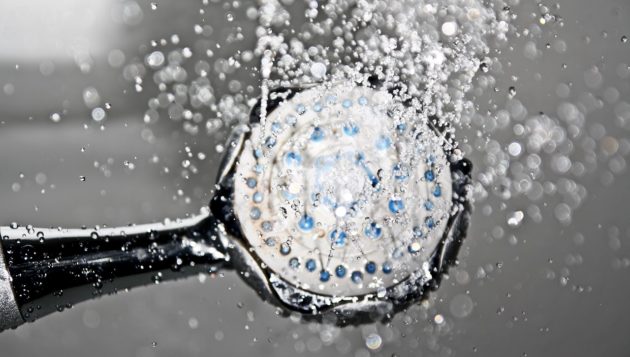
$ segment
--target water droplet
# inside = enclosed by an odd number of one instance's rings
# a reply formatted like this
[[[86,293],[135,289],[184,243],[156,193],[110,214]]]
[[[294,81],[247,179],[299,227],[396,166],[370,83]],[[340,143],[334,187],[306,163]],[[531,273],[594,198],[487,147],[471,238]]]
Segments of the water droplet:
[[[160,51],[154,51],[146,57],[146,64],[153,68],[158,68],[162,66],[164,64],[165,58],[164,54]]]
[[[443,24],[441,28],[443,34],[450,37],[456,35],[458,31],[458,24],[453,21],[449,21],[444,23]]]
[[[312,76],[316,79],[322,79],[325,77],[327,69],[325,64],[320,62],[315,62],[311,64],[310,71]]]
[[[507,220],[507,224],[512,227],[516,227],[520,225],[523,220],[525,214],[521,211],[515,211],[509,214],[508,215]]]
[[[433,319],[436,324],[439,325],[443,324],[445,320],[442,314],[436,314]]]
[[[453,316],[459,318],[463,318],[467,317],[472,313],[474,305],[472,300],[469,295],[463,294],[459,294],[452,299],[450,305],[450,310]]]
[[[377,350],[380,348],[382,344],[382,340],[381,336],[375,333],[371,333],[366,337],[365,342],[367,347],[371,350]]]

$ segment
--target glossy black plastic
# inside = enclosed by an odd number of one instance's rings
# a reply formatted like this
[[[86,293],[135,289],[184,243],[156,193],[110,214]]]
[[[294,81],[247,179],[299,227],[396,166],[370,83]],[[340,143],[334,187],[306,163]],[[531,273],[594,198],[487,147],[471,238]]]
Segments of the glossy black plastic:
[[[102,229],[80,229],[68,230],[2,227],[2,244],[8,269],[11,275],[15,297],[23,317],[28,322],[50,313],[63,310],[78,302],[129,288],[187,276],[194,273],[221,268],[225,261],[225,250],[216,235],[216,222],[212,217],[205,216],[176,223]]]

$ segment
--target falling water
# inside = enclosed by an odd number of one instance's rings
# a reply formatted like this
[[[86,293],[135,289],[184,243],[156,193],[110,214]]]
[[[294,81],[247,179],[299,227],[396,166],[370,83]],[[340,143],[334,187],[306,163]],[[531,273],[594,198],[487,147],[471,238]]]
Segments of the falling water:
[[[423,123],[435,116],[455,137],[457,155],[472,158],[475,166],[473,200],[482,217],[502,217],[491,233],[493,240],[507,237],[510,244],[517,245],[518,239],[512,232],[528,222],[537,223],[554,220],[568,227],[574,214],[585,202],[589,193],[582,181],[596,174],[604,186],[610,185],[617,174],[625,171],[630,141],[600,124],[588,125],[586,118],[607,104],[614,107],[616,130],[627,130],[630,126],[630,105],[620,97],[620,91],[614,87],[605,88],[603,70],[596,65],[582,73],[586,91],[575,93],[571,83],[556,83],[554,90],[559,102],[555,111],[542,112],[530,105],[519,88],[522,81],[505,58],[515,53],[529,60],[538,60],[550,53],[566,54],[568,45],[558,34],[565,25],[559,5],[521,4],[519,0],[491,1],[463,0],[438,1],[422,0],[367,1],[332,0],[325,2],[308,1],[305,7],[266,0],[260,10],[252,4],[234,2],[245,8],[245,21],[255,24],[255,48],[216,58],[212,50],[196,52],[187,47],[178,48],[179,37],[153,44],[142,61],[127,63],[123,73],[139,92],[156,85],[159,93],[150,100],[143,120],[151,126],[159,117],[181,122],[183,131],[194,136],[208,135],[216,139],[220,129],[248,122],[248,112],[260,95],[265,99],[270,88],[301,86],[326,80],[365,83],[374,76],[387,88],[395,88],[398,99],[409,102],[421,114],[407,120]],[[451,329],[452,324],[442,316],[427,309],[410,313],[400,318],[405,324],[417,320],[431,320],[435,337]],[[456,295],[451,302],[452,314],[463,319],[473,311],[473,300],[467,295]],[[381,335],[367,330],[365,340],[368,350],[378,350],[383,342]],[[236,76],[245,69],[260,68],[255,87]],[[488,264],[475,273],[478,278],[501,268],[501,264]],[[620,78],[630,78],[629,65],[620,63],[615,67]],[[194,25],[200,37],[212,32],[212,25]],[[229,43],[245,36],[239,29],[226,36]],[[228,85],[225,93],[217,89],[215,76]],[[321,327],[320,334],[338,333],[331,327]],[[194,62],[194,73],[184,69],[184,62]],[[261,123],[267,127],[265,106],[263,101]],[[469,274],[464,271],[456,281],[469,281]],[[539,73],[533,79],[544,80]],[[195,167],[194,161],[184,168]]]

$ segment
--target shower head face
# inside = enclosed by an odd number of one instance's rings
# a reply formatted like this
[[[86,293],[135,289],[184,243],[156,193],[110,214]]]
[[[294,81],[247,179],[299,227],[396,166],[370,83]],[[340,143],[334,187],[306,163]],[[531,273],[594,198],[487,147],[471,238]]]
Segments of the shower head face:
[[[427,119],[398,102],[388,91],[343,83],[306,89],[284,101],[259,123],[253,125],[242,147],[234,173],[234,213],[240,225],[241,233],[265,269],[300,291],[341,300],[368,296],[383,297],[386,291],[406,281],[430,280],[430,261],[447,230],[453,207],[451,170],[445,150],[445,139],[428,125]]]

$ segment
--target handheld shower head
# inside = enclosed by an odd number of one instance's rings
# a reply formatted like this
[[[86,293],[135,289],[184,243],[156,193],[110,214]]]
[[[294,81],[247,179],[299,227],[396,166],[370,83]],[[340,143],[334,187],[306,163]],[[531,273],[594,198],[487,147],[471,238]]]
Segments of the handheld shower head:
[[[336,323],[345,324],[364,320],[365,314],[375,318],[405,307],[425,294],[428,287],[437,285],[448,264],[453,261],[468,224],[469,204],[467,196],[471,165],[467,160],[456,160],[452,141],[436,128],[433,121],[400,102],[387,90],[345,83],[329,83],[305,89],[280,89],[272,92],[267,103],[259,103],[252,112],[251,124],[248,129],[237,129],[230,143],[232,154],[225,161],[219,179],[220,191],[210,205],[214,214],[240,242],[244,251],[258,267],[258,274],[251,275],[259,292],[284,307],[320,318],[323,313],[330,311],[341,317]],[[267,115],[259,120],[261,104],[267,106]]]
[[[265,299],[289,312],[300,312],[303,317],[343,325],[383,319],[424,297],[427,291],[438,286],[441,276],[454,260],[467,228],[470,208],[468,198],[471,164],[460,156],[448,132],[431,119],[400,100],[387,89],[343,82],[318,84],[304,89],[275,89],[252,109],[250,124],[233,129],[219,173],[217,188],[207,213],[189,219],[162,224],[99,229],[40,229],[29,227],[0,227],[0,329],[11,327],[72,306],[76,302],[154,281],[180,277],[203,270],[234,269]]]

